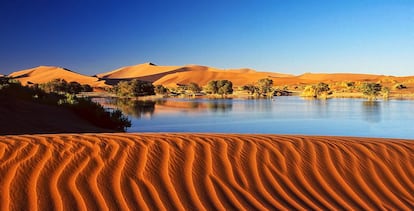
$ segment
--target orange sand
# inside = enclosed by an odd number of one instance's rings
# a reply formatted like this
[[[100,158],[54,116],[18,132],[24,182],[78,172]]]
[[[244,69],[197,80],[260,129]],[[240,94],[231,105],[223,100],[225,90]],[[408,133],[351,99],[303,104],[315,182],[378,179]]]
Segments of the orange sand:
[[[82,84],[88,84],[92,86],[106,86],[103,81],[98,81],[98,78],[84,75],[59,67],[49,66],[41,66],[34,68],[15,72],[8,75],[10,77],[16,78],[18,80],[24,85],[31,83],[37,84],[44,83],[51,81],[51,80],[59,78],[64,79],[68,82],[75,81]]]
[[[407,210],[414,210],[414,141],[402,140],[362,138],[258,135],[186,134],[122,134],[46,135],[0,136],[0,210],[179,210],[264,210],[268,209],[289,210],[337,210],[341,209],[378,210],[384,209]]]

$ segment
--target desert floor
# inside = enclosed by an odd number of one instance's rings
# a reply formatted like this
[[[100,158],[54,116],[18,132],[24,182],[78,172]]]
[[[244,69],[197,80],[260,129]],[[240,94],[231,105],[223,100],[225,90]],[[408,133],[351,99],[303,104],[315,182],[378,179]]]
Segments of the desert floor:
[[[269,209],[292,210],[360,209],[371,210],[389,209],[414,210],[414,140],[406,140],[336,137],[265,135],[207,134],[184,134],[148,133],[140,134],[118,133],[106,134],[65,134],[0,136],[0,210],[96,210],[244,210],[262,210]]]

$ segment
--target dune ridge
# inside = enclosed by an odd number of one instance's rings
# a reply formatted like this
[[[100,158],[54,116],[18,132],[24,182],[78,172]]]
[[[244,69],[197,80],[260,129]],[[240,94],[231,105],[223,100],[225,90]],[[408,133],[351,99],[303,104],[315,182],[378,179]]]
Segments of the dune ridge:
[[[58,78],[66,80],[68,82],[75,81],[82,84],[86,84],[90,85],[94,87],[102,87],[106,86],[104,81],[99,81],[99,79],[95,77],[88,76],[80,74],[64,68],[52,66],[40,66],[33,68],[14,72],[8,75],[8,76],[16,79],[20,81],[24,85],[32,83],[36,84],[45,83]]]
[[[65,210],[69,209],[84,210],[254,210],[276,209],[283,210],[324,210],[353,209],[378,210],[385,209],[414,210],[414,142],[410,140],[334,137],[270,135],[202,134],[166,134],[162,133],[134,134],[71,134],[0,136],[0,210]]]

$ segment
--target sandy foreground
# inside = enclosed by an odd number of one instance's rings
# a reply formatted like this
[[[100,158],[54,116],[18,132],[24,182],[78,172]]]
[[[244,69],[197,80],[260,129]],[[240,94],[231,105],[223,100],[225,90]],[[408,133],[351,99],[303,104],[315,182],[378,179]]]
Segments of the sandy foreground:
[[[374,210],[387,209],[414,210],[414,140],[377,139],[365,138],[302,136],[264,135],[182,134],[147,133],[139,134],[119,133],[117,134],[71,134],[0,136],[0,210],[174,210],[262,210],[271,209],[290,210],[294,209],[307,210],[336,210],[342,208],[347,210],[356,209]]]

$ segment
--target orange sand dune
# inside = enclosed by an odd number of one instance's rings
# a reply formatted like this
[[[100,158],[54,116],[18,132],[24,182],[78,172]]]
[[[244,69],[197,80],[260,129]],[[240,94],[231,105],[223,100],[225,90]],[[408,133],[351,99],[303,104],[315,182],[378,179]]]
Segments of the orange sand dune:
[[[143,63],[145,64],[140,64],[133,66],[129,66],[120,68],[109,72],[99,74],[95,75],[99,78],[110,79],[126,79],[137,78],[141,80],[151,81],[152,82],[162,77],[167,74],[183,71],[180,66],[158,66],[152,63]]]
[[[10,77],[16,78],[18,80],[24,85],[31,83],[39,83],[37,84],[48,82],[54,79],[60,78],[65,80],[69,82],[74,81],[78,82],[82,84],[88,84],[92,86],[105,86],[104,81],[98,81],[99,79],[95,77],[92,77],[80,74],[60,67],[48,66],[41,66],[34,68],[15,72],[8,75]]]
[[[89,134],[0,136],[0,210],[174,210],[353,210],[414,210],[414,142],[409,140],[372,139],[364,138],[289,136],[263,135],[184,134],[183,134]]]
[[[225,79],[230,80],[236,85],[243,85],[247,83],[252,83],[262,78],[275,77],[287,77],[293,75],[286,74],[262,72],[257,72],[251,69],[244,68],[240,69],[233,69],[225,70],[204,66],[197,65],[177,66],[160,66],[150,63],[139,64],[139,65],[123,67],[106,73],[97,74],[97,77],[105,80],[128,79],[136,78],[136,79],[154,82],[155,85],[160,84],[172,87],[177,86],[177,84],[186,84],[193,82],[201,85],[205,85],[212,80],[221,80]]]
[[[171,74],[166,75],[153,83],[156,84],[161,84],[165,86],[175,86],[178,84],[187,84],[191,82],[197,83],[202,86],[207,85],[208,82],[212,80],[231,80],[234,86],[240,86],[248,84],[252,84],[263,78],[281,78],[290,77],[293,75],[277,73],[269,72],[257,72],[253,70],[249,69],[236,69],[222,70],[214,68],[194,65],[195,66],[187,66],[188,71],[179,72]]]

